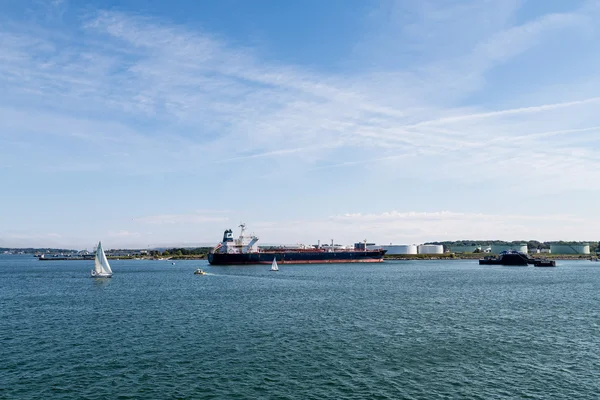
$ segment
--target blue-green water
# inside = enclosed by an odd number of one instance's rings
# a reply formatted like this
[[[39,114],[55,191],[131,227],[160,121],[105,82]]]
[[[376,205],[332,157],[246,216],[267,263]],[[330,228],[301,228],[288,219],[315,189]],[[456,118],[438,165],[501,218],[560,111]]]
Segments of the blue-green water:
[[[211,267],[200,261],[111,261],[115,277],[102,281],[89,278],[90,261],[41,262],[32,257],[0,256],[0,399],[52,398],[57,399],[219,399],[223,398],[308,399],[485,399],[508,398],[557,399],[597,398],[600,391],[600,264],[587,261],[560,262],[557,268],[478,266],[476,261],[425,261],[356,265],[281,265],[278,273],[268,272],[269,266],[233,267]],[[198,265],[209,273],[205,276],[192,275]]]

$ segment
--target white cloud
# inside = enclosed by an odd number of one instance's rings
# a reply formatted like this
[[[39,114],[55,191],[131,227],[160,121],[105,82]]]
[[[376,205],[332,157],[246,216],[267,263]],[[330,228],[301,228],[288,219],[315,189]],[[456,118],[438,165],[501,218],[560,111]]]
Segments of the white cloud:
[[[537,44],[544,39],[545,34],[555,34],[564,29],[571,29],[582,30],[587,22],[591,22],[586,15],[573,13],[566,13],[562,14],[553,14],[545,15],[535,20],[499,32],[493,35],[476,46],[473,54],[474,58],[489,63],[498,63],[504,62],[524,52]]]

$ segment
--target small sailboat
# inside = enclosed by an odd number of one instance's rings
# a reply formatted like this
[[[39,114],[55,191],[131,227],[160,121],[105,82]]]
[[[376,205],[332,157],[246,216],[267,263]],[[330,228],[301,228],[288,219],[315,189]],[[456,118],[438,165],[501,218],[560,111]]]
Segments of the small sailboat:
[[[279,271],[278,265],[276,259],[277,258],[274,258],[272,263],[270,271]]]
[[[112,277],[112,271],[102,247],[101,242],[99,242],[98,246],[96,251],[94,268],[91,272],[91,277],[100,278],[108,278]]]

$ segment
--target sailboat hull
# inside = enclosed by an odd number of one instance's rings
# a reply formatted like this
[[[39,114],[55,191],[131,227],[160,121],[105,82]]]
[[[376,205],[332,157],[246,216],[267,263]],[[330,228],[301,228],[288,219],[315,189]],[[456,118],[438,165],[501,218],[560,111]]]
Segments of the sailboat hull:
[[[94,278],[111,278],[112,276],[112,274],[98,273],[97,273],[94,271],[91,272],[91,277]]]

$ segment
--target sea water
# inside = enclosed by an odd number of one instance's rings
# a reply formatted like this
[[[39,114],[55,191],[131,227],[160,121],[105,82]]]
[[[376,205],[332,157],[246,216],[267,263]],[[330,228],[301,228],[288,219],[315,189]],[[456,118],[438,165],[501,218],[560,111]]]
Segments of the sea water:
[[[212,267],[203,261],[175,261],[112,260],[112,279],[89,279],[93,261],[40,261],[30,256],[0,256],[0,399],[254,399],[496,399],[500,398],[567,399],[597,399],[600,392],[600,264],[587,261],[559,261],[557,268],[479,266],[476,261],[396,261],[377,264],[297,265],[280,264],[280,272],[269,272],[270,266]],[[192,274],[200,266],[208,275]]]

